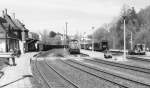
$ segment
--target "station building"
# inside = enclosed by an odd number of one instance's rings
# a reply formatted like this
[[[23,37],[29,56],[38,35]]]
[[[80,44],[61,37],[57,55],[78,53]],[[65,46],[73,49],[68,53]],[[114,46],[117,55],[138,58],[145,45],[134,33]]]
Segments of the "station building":
[[[19,49],[20,48],[19,45],[19,40],[21,36],[20,34],[19,36],[19,32],[20,32],[18,28],[13,24],[12,25],[12,20],[10,16],[8,15],[7,14],[7,10],[4,12],[3,10],[3,17],[1,17],[0,26],[0,52],[9,52],[10,50]]]
[[[3,52],[9,52],[10,50],[14,50],[16,49],[21,51],[21,53],[24,53],[30,51],[30,50],[32,46],[36,46],[36,40],[37,42],[39,38],[37,37],[39,37],[38,34],[31,32],[33,33],[29,33],[29,30],[25,28],[25,25],[19,21],[19,20],[14,17],[15,18],[10,17],[7,12],[7,9],[4,9],[6,10],[2,12],[3,14],[1,18],[0,16],[0,53]]]

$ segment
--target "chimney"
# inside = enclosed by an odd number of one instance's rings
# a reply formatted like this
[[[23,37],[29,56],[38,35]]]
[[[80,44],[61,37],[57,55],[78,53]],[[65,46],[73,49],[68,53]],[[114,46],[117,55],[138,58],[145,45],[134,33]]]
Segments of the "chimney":
[[[13,13],[13,17],[15,20],[15,13]]]
[[[5,14],[4,11],[4,9],[2,12],[3,19]]]
[[[5,9],[5,13],[7,16],[7,9]]]

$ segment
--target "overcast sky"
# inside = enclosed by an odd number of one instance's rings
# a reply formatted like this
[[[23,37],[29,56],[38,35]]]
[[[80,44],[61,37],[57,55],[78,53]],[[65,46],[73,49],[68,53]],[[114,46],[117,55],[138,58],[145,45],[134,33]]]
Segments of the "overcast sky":
[[[63,33],[63,31],[65,28],[65,23],[67,20],[68,24],[68,34],[74,34],[78,32],[82,32],[80,33],[86,32],[88,33],[92,31],[90,27],[95,26],[96,29],[105,23],[107,23],[112,22],[110,21],[114,19],[114,17],[118,16],[120,12],[123,5],[126,4],[131,5],[129,6],[134,6],[137,11],[138,11],[142,8],[144,8],[149,5],[150,5],[150,0],[2,0],[4,1],[1,0],[0,5],[0,9],[1,13],[4,8],[8,8],[8,12],[12,17],[12,13],[15,13],[17,18],[23,22],[23,23],[27,26],[25,27],[31,31],[36,32],[41,31],[45,29],[52,30]]]

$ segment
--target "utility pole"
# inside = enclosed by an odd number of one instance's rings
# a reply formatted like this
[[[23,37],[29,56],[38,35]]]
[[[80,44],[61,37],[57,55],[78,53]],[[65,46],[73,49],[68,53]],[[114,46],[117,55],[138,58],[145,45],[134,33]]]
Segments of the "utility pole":
[[[65,30],[63,28],[64,33],[63,34],[63,47],[65,51]]]
[[[16,18],[15,15],[15,13],[12,13],[14,20]]]
[[[94,50],[94,33],[93,31],[92,42],[92,53]],[[94,30],[94,27],[92,27],[92,30]]]
[[[116,47],[116,45],[115,41],[116,43],[115,38],[114,32],[112,37],[113,39],[113,49],[116,49],[115,45]]]
[[[124,61],[126,58],[126,28],[125,21],[126,23],[125,19],[126,17],[124,15],[123,19],[124,25]]]
[[[67,44],[67,39],[68,41],[67,37],[68,27],[67,29],[68,23],[69,22],[65,22],[66,28],[66,46]],[[67,46],[66,47],[67,49]]]
[[[86,38],[85,40],[86,37],[85,36],[86,32],[84,32],[83,37],[84,42],[83,40],[84,44],[84,48],[86,51]]]
[[[81,34],[79,32],[79,40],[80,50],[81,48]]]
[[[132,31],[131,33],[131,51],[133,48],[133,44],[132,35]]]

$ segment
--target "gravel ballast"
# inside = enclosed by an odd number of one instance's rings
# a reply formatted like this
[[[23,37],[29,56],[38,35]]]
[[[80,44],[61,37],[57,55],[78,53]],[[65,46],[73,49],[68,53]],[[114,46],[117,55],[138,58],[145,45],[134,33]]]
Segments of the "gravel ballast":
[[[66,77],[75,83],[81,88],[119,88],[119,87],[108,82],[107,82],[104,80],[97,78],[86,73],[76,69],[65,64],[58,60],[52,62],[48,61],[49,64],[50,62],[51,66],[52,64],[54,68]]]

